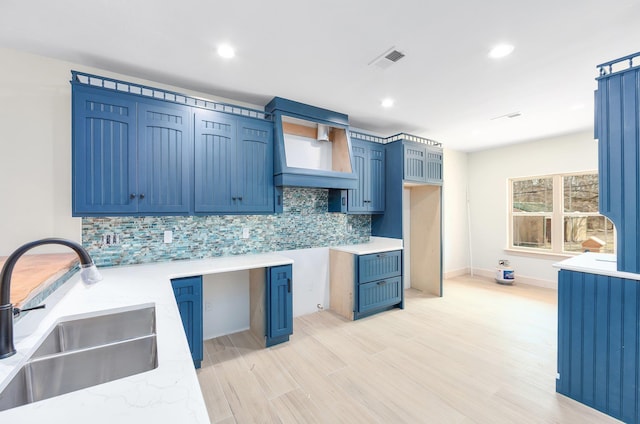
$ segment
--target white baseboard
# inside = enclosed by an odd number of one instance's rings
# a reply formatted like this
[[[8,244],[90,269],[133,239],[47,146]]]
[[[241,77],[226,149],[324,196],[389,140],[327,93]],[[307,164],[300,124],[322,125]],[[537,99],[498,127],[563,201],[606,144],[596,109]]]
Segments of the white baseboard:
[[[539,279],[530,277],[522,276],[516,273],[515,284],[525,284],[544,288],[548,288],[552,289],[557,290],[557,281],[552,281]],[[490,270],[486,269],[474,269],[473,271],[474,275],[491,279],[495,279],[496,275],[495,269]]]
[[[456,277],[470,274],[470,268],[467,267],[462,269],[444,272],[443,274],[443,278],[445,279],[454,278]]]

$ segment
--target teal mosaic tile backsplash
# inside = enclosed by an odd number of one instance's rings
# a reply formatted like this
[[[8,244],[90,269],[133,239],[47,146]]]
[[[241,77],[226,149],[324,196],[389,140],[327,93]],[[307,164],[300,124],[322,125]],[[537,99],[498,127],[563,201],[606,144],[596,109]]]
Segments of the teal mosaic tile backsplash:
[[[362,243],[369,241],[371,224],[370,215],[350,215],[327,212],[328,190],[285,187],[283,193],[283,213],[268,215],[161,216],[153,217],[91,217],[82,219],[82,236],[83,244],[98,266],[111,266],[151,262],[224,256]],[[103,246],[103,236],[117,234],[119,244]],[[164,230],[173,231],[173,243],[164,243]],[[249,232],[249,238],[243,239],[242,234],[245,227]]]

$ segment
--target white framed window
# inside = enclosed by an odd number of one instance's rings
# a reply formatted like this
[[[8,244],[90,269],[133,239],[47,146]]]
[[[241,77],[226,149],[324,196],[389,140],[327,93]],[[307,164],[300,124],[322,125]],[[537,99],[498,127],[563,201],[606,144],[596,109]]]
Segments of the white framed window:
[[[592,251],[613,254],[615,246],[615,233],[613,224],[609,219],[598,213],[598,172],[584,172],[569,174],[558,174],[509,179],[509,194],[510,200],[509,211],[509,248],[536,252],[560,254],[571,254]]]

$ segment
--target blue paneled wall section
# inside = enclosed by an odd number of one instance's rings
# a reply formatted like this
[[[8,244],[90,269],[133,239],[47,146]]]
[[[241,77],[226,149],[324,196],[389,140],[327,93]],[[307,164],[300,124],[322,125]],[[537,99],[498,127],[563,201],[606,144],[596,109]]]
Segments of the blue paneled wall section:
[[[598,88],[595,94],[595,136],[598,140],[600,199],[600,213],[608,217],[614,223],[617,230],[617,270],[622,271],[640,273],[640,100],[640,66],[633,66],[633,60],[640,63],[640,52],[599,66],[601,75],[598,79]],[[612,72],[614,64],[616,68],[627,65],[628,69]]]
[[[283,214],[273,215],[164,216],[136,217],[84,217],[82,223],[83,246],[87,249],[98,266],[107,266],[234,255],[362,243],[367,242],[370,236],[370,215],[349,215],[327,212],[327,189],[316,189],[285,187],[283,191]],[[102,246],[103,234],[118,234],[119,245]],[[168,245],[163,242],[164,230],[173,230],[173,242]],[[241,239],[243,228],[249,228],[249,239]]]
[[[640,281],[565,270],[561,270],[559,274],[558,299],[558,375],[556,386],[558,392],[628,423],[640,423],[640,336],[638,330],[640,315]]]

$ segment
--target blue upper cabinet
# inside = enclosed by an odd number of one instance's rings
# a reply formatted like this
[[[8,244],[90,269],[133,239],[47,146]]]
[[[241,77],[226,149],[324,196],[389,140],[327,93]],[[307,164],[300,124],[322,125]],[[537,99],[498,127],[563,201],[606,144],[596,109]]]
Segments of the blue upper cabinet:
[[[633,66],[632,60],[640,61],[640,52],[599,66],[598,88],[595,94],[595,136],[598,140],[599,174],[599,211],[614,223],[617,230],[617,270],[622,271],[640,273],[640,177],[640,104],[638,100],[640,93],[640,66]],[[612,72],[613,67],[620,70]],[[621,69],[627,64],[627,69]]]
[[[331,190],[329,194],[329,211],[365,214],[370,213],[383,213],[385,208],[385,149],[383,144],[361,140],[355,137],[353,132],[351,142],[352,147],[354,170],[357,176],[357,188],[348,190]]]
[[[404,157],[404,180],[413,182],[433,184],[442,184],[442,151],[441,147],[409,141],[403,141]]]
[[[73,216],[98,215],[170,214],[184,214],[190,211],[190,199],[192,143],[190,108],[151,100],[143,102],[132,96],[91,87],[73,86]]]
[[[273,125],[264,112],[204,100],[153,88],[72,71],[73,148],[73,216],[124,215],[178,215],[220,213],[273,213],[275,192],[273,181]]]
[[[103,93],[95,89],[74,88],[73,93],[73,201],[73,216],[100,213],[135,213],[138,207],[136,198],[131,199],[130,194],[138,192],[136,172],[137,153],[136,138],[136,101],[129,95]]]
[[[238,118],[222,113],[212,111],[198,110],[195,115],[195,209],[195,213],[261,213],[274,211],[273,162],[273,125],[269,122],[248,118]]]
[[[347,134],[348,128],[348,119],[347,115],[277,97],[264,107],[267,113],[272,114],[274,122],[274,174],[276,186],[290,186],[341,189],[357,189],[358,179],[352,159],[350,139]]]
[[[191,133],[191,113],[190,108],[158,102],[138,103],[138,193],[131,191],[131,196],[137,196],[138,204],[138,211],[144,213],[172,213],[181,214],[188,213],[190,209],[190,181],[192,149],[193,141]]]

